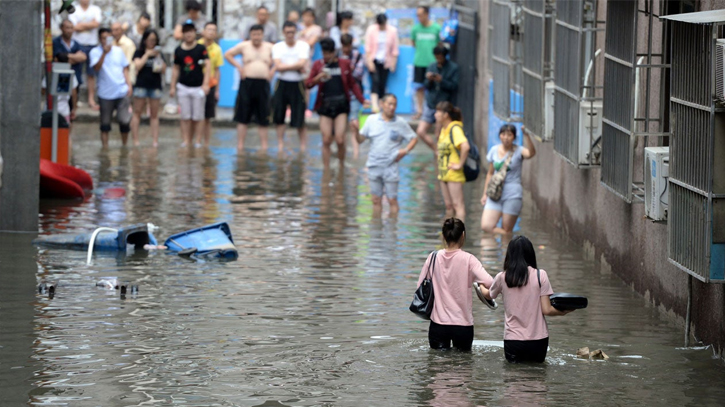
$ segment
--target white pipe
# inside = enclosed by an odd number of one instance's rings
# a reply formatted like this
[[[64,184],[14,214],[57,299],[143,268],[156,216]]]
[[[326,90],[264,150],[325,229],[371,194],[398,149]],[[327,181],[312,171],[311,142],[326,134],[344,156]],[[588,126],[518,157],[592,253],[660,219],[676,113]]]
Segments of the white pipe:
[[[118,230],[116,229],[105,227],[98,227],[92,234],[89,244],[87,256],[87,265],[90,265],[91,263],[92,254],[95,242],[95,240],[99,232],[104,231],[118,232]]]
[[[640,70],[635,68],[635,90],[634,113],[634,117],[637,117],[639,105],[640,83]],[[641,65],[646,57],[640,57],[637,62],[637,66]],[[646,128],[645,131],[649,131]]]
[[[585,87],[588,84],[590,75],[597,58],[601,52],[601,49],[599,49],[595,52],[594,56],[590,62],[588,66],[585,74],[584,83]],[[589,96],[585,91],[589,88],[585,88],[583,95],[584,99],[585,98]]]

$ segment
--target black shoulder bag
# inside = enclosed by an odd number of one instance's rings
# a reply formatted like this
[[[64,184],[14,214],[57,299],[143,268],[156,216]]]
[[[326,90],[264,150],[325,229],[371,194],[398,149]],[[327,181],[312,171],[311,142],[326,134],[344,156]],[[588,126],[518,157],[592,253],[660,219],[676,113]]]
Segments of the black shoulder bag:
[[[431,252],[427,276],[426,277],[414,293],[414,297],[409,308],[411,312],[415,314],[419,317],[425,320],[430,320],[431,315],[434,303],[434,293],[432,281],[432,275],[434,271],[437,251]]]

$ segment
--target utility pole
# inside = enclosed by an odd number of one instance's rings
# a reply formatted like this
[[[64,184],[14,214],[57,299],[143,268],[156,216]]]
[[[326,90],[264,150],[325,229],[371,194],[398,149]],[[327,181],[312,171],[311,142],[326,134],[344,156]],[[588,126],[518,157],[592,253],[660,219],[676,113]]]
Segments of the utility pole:
[[[3,0],[0,9],[0,36],[4,42],[0,50],[0,153],[4,161],[1,175],[0,198],[0,231],[15,231],[36,232],[38,223],[39,189],[39,163],[42,66],[41,61],[41,49],[42,39],[41,16],[43,0]]]

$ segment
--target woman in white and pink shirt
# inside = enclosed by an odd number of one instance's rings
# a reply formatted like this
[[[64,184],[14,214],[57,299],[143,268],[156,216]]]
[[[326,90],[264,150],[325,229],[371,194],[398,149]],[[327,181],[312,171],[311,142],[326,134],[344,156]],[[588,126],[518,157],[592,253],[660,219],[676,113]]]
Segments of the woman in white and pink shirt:
[[[435,261],[431,269],[434,294],[434,303],[429,331],[429,344],[432,349],[451,349],[451,342],[455,348],[462,351],[470,351],[474,335],[472,305],[472,283],[476,282],[487,288],[491,287],[493,279],[475,256],[461,249],[465,241],[465,225],[461,220],[454,218],[445,219],[442,229],[442,233],[447,247],[436,252]],[[428,274],[428,268],[432,254],[423,266],[418,282],[419,287]]]
[[[386,94],[386,85],[389,72],[395,72],[399,53],[399,43],[398,32],[395,26],[387,24],[387,16],[379,13],[376,17],[376,24],[370,25],[366,31],[365,38],[365,59],[366,65],[370,74],[372,84],[371,89],[371,106],[374,113],[379,112],[378,98]]]
[[[560,311],[550,305],[550,297],[553,293],[546,271],[537,269],[536,257],[532,243],[525,236],[517,236],[509,243],[504,263],[504,271],[498,274],[490,287],[490,291],[483,288],[481,290],[487,298],[495,298],[502,293],[504,298],[505,312],[504,350],[506,359],[511,363],[526,362],[533,362],[540,363],[544,362],[548,348],[549,336],[546,320],[543,316],[557,316],[567,314],[572,311]]]

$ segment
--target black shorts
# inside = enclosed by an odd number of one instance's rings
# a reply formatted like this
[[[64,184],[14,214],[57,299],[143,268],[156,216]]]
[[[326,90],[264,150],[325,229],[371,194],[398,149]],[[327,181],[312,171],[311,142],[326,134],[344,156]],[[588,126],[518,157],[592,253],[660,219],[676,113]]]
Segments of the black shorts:
[[[278,79],[272,100],[272,122],[277,125],[281,125],[285,123],[285,119],[287,106],[289,106],[291,111],[290,127],[295,128],[299,128],[303,127],[305,123],[306,95],[304,84],[302,81],[296,82],[291,82]]]
[[[540,363],[544,363],[547,352],[549,339],[548,337],[538,340],[529,340],[525,341],[521,340],[504,340],[504,350],[506,359],[512,363],[523,363],[527,362]]]
[[[413,82],[418,84],[422,84],[424,83],[427,67],[416,67],[418,66],[414,67],[414,77]]]
[[[349,114],[350,110],[350,103],[344,95],[339,95],[341,96],[337,96],[323,99],[322,106],[318,110],[318,115],[328,117],[333,119],[342,114]]]
[[[473,326],[445,325],[437,324],[431,320],[429,330],[429,344],[432,349],[446,350],[451,348],[451,342],[456,349],[463,351],[471,351],[474,334],[474,330]]]
[[[249,124],[254,116],[256,123],[261,126],[269,126],[269,120],[270,86],[268,81],[264,79],[248,79],[241,80],[236,100],[234,120],[239,123],[244,124]]]
[[[216,109],[217,101],[215,95],[217,87],[215,86],[210,88],[209,92],[206,98],[205,105],[205,119],[210,119],[215,118]]]

